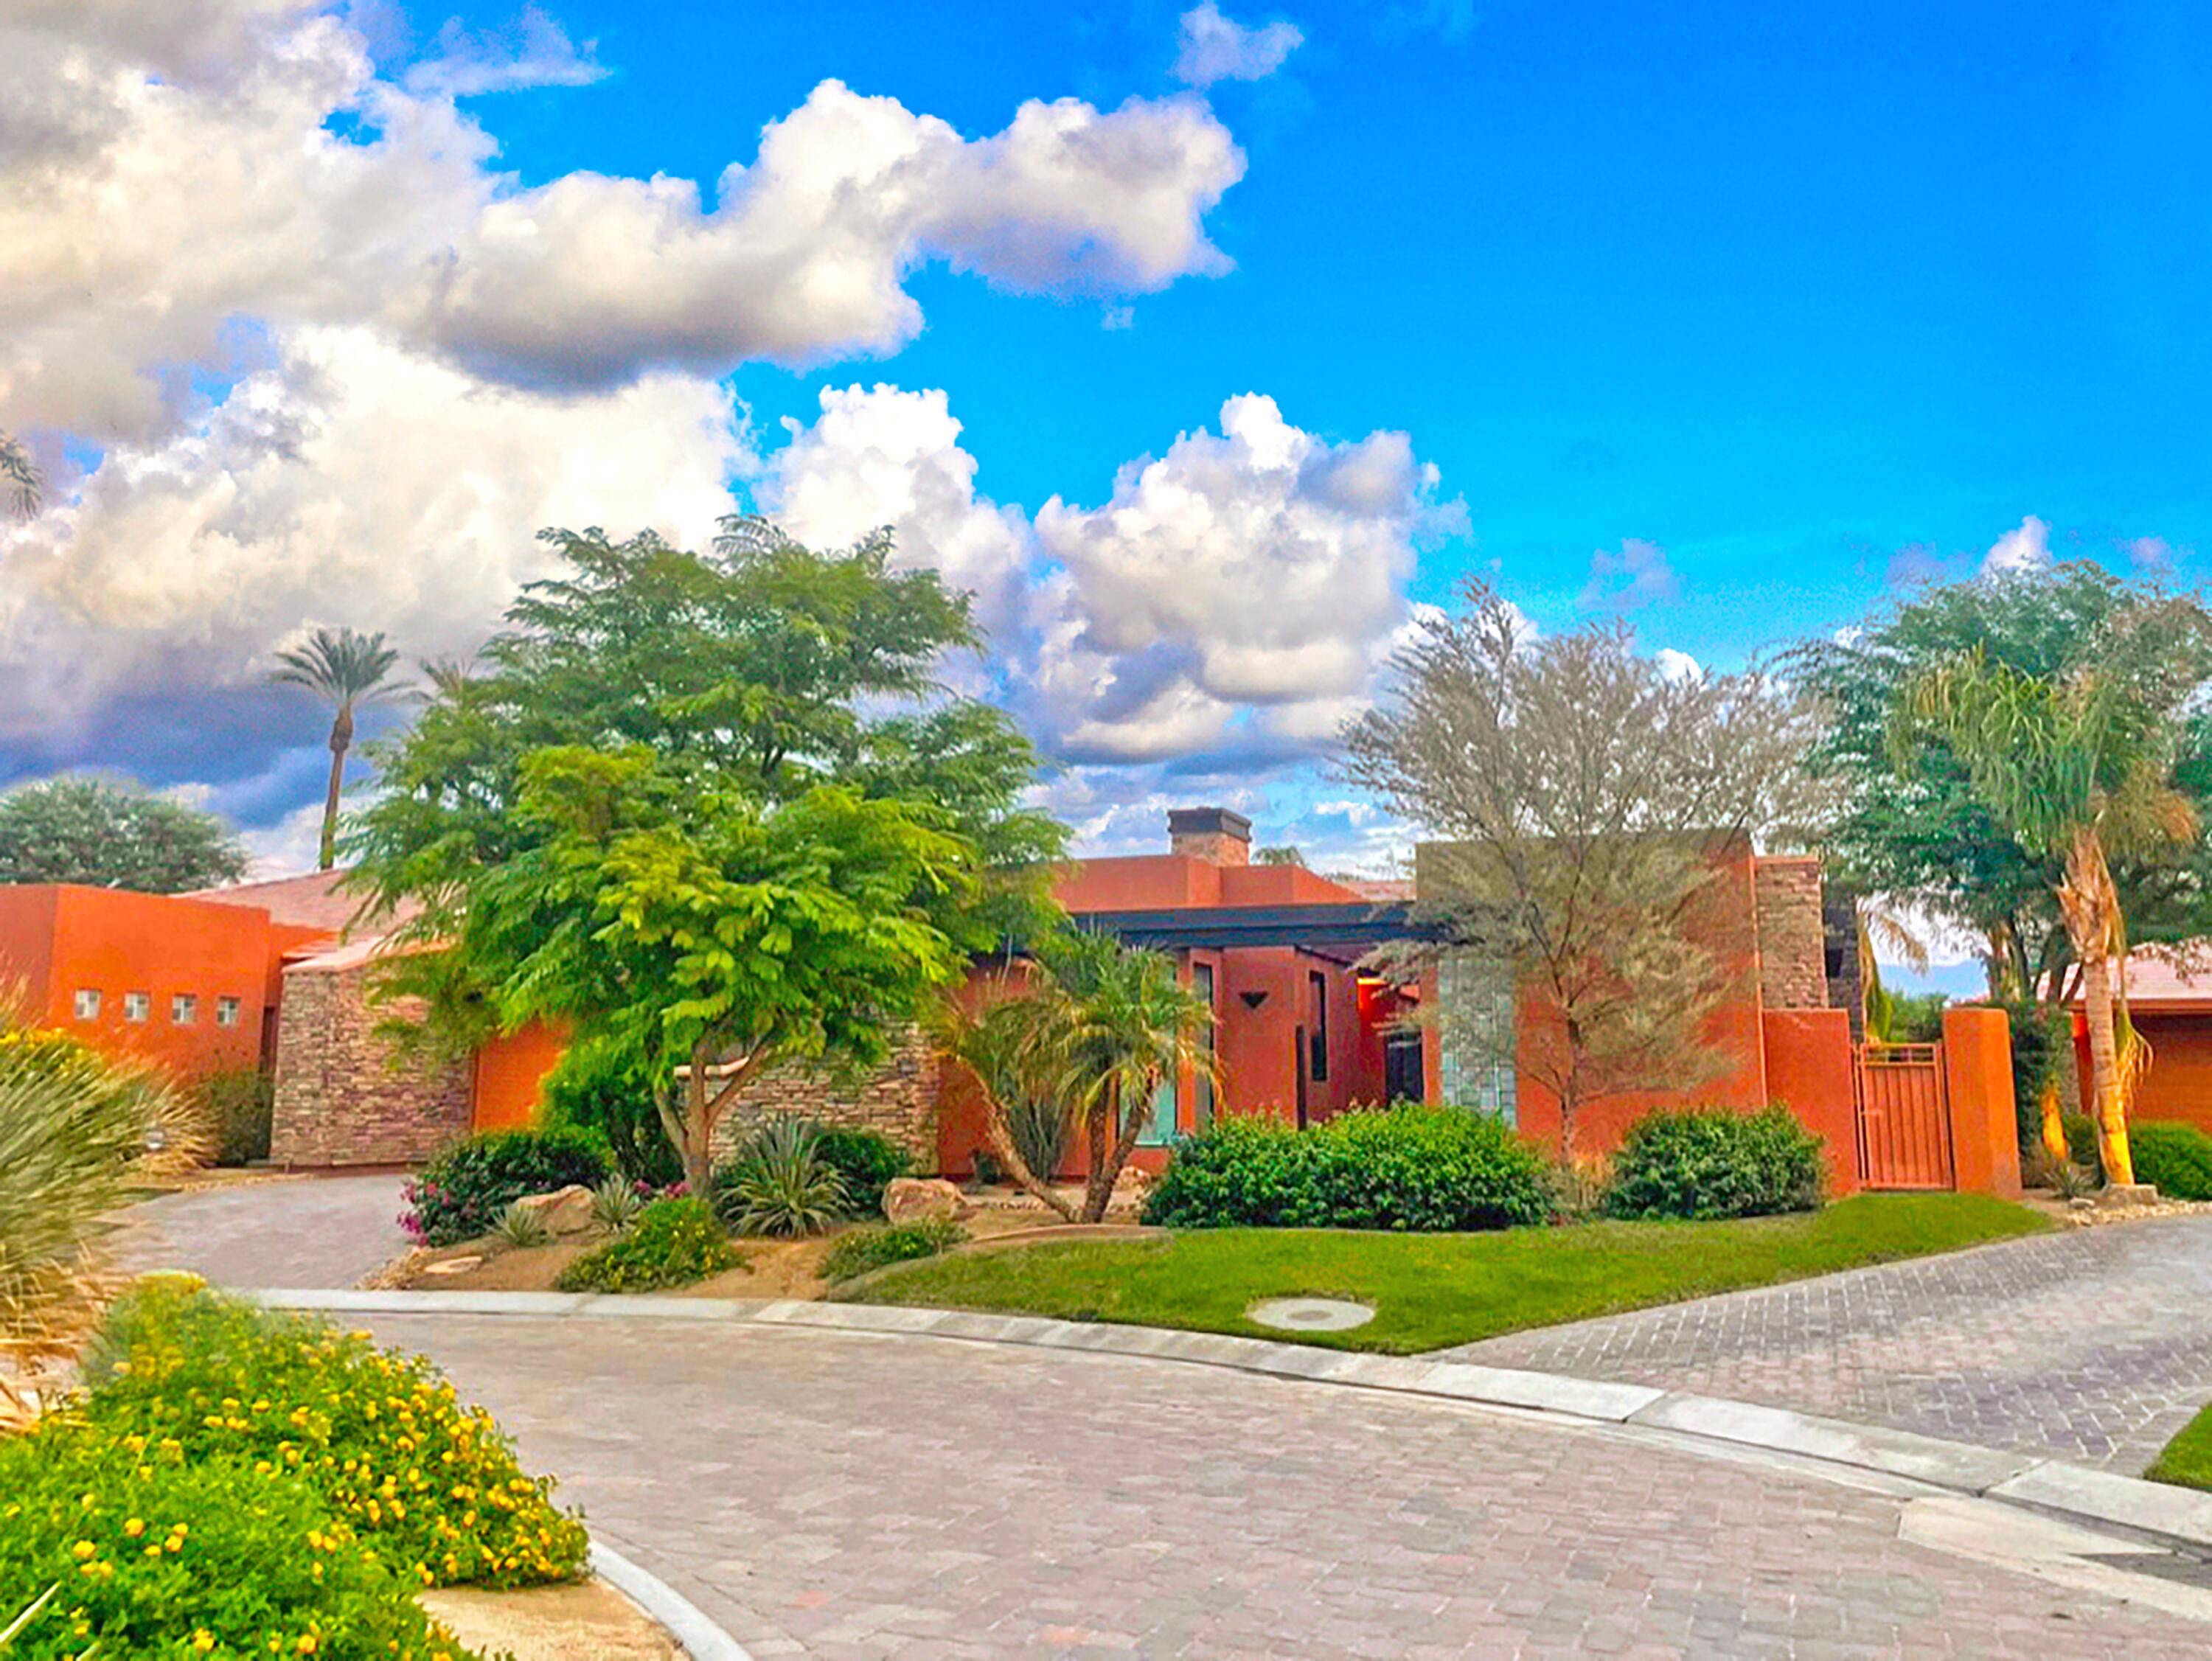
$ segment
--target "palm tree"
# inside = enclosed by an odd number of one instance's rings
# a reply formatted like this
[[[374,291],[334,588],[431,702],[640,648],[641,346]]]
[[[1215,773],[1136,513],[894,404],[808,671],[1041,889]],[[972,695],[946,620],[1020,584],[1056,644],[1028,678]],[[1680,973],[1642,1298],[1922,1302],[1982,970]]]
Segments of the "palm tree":
[[[940,1044],[975,1074],[987,1097],[987,1137],[1017,1182],[1071,1221],[1097,1222],[1103,1217],[1116,1180],[1151,1118],[1161,1084],[1190,1071],[1218,1084],[1218,1066],[1207,1040],[1215,1017],[1208,1003],[1181,983],[1176,961],[1158,952],[1126,948],[1108,936],[1079,932],[1042,949],[1030,990],[972,1016],[953,1013],[939,1026]],[[1009,1108],[1023,1097],[1065,1103],[1088,1143],[1089,1167],[1080,1213],[1049,1187],[1051,1173],[1030,1172],[1006,1126]]]
[[[319,870],[331,870],[336,860],[336,834],[345,755],[354,739],[356,708],[398,690],[386,680],[398,655],[381,632],[365,635],[343,627],[337,631],[317,628],[305,646],[276,654],[280,666],[270,675],[271,682],[303,685],[333,704],[335,712],[328,742],[331,760],[319,848]]]
[[[4,430],[0,430],[0,477],[7,480],[10,506],[18,516],[27,518],[37,513],[42,503],[44,480],[34,460],[21,442]]]
[[[2110,869],[2112,858],[2154,858],[2194,844],[2201,832],[2193,803],[2170,782],[2185,706],[2203,681],[2212,621],[2193,602],[2160,601],[2131,607],[2092,634],[2057,673],[2031,676],[1990,661],[1979,650],[1936,667],[1912,686],[1891,733],[1903,755],[1917,727],[1933,730],[1966,767],[1975,793],[2030,855],[2057,865],[2053,890],[2081,973],[2100,1143],[2108,1182],[2133,1182],[2126,1125],[2127,1100],[2146,1058],[2127,1019],[2124,998],[2125,921]]]

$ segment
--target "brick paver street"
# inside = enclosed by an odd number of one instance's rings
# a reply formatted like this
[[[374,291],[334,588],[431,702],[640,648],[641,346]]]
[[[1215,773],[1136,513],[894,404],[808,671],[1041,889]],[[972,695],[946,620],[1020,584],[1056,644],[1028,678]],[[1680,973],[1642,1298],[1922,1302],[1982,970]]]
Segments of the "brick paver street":
[[[350,1287],[404,1249],[409,1242],[396,1220],[404,1208],[401,1176],[382,1175],[252,1181],[169,1195],[133,1208],[123,1248],[133,1270],[187,1269],[220,1284],[245,1288],[332,1288]]]
[[[2085,1229],[1484,1341],[1443,1353],[1472,1361],[1666,1387],[1756,1402],[2137,1472],[2212,1395],[2212,1215],[2189,1215]]]
[[[2174,1661],[2212,1652],[2212,1629],[1898,1540],[1900,1500],[1824,1480],[1705,1458],[1607,1430],[1530,1422],[1471,1409],[1143,1359],[709,1323],[461,1317],[373,1317],[378,1337],[429,1352],[519,1434],[526,1458],[560,1473],[599,1533],[719,1619],[761,1661],[800,1654],[828,1661],[942,1661],[1011,1656],[1246,1658],[1711,1658],[1728,1660],[2036,1657]]]

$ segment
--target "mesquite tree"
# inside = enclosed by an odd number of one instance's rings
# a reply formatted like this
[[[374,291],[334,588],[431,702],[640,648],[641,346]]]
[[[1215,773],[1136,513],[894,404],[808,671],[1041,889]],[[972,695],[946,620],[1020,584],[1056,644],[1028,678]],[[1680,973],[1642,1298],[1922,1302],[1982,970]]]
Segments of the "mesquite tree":
[[[1810,803],[1796,761],[1810,736],[1808,713],[1765,672],[1673,674],[1638,652],[1626,624],[1593,624],[1562,635],[1536,639],[1516,609],[1479,581],[1468,585],[1459,613],[1430,618],[1395,658],[1390,694],[1346,730],[1348,776],[1438,840],[1421,850],[1422,912],[1443,928],[1446,951],[1488,957],[1510,974],[1520,1018],[1498,1021],[1480,1040],[1559,1100],[1561,1157],[1571,1157],[1577,1110],[1593,1099],[1627,1089],[1689,1088],[1712,1077],[1726,1063],[1704,1038],[1705,1023],[1746,977],[1750,942],[1729,937],[1734,907],[1717,903],[1729,857],[1802,821]]]

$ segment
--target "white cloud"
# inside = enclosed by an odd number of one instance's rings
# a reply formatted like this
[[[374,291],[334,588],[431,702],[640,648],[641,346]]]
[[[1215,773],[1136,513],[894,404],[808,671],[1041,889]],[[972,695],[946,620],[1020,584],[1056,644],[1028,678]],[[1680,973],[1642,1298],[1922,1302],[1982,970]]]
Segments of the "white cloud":
[[[1670,680],[1695,680],[1702,678],[1704,672],[1702,665],[1691,655],[1675,649],[1662,647],[1652,655],[1662,675]]]
[[[502,29],[471,33],[456,19],[449,19],[439,33],[436,56],[412,67],[404,77],[408,90],[447,99],[549,86],[584,87],[605,78],[610,71],[593,59],[594,41],[579,49],[559,22],[533,5],[525,5],[512,24]]]
[[[1224,15],[1213,0],[1201,0],[1201,3],[1183,14],[1180,20],[1179,50],[1171,74],[1188,85],[1203,88],[1225,79],[1256,81],[1273,73],[1304,38],[1291,22],[1277,20],[1258,27],[1243,27]]]
[[[730,504],[724,481],[744,458],[729,397],[708,382],[659,375],[599,399],[556,398],[483,385],[446,366],[404,354],[363,329],[306,329],[282,345],[276,363],[245,379],[193,428],[170,439],[111,448],[76,500],[4,533],[6,585],[0,591],[0,744],[56,743],[111,722],[113,700],[160,694],[188,707],[204,693],[246,682],[270,646],[313,623],[386,630],[411,658],[473,651],[522,582],[545,572],[549,555],[532,536],[539,525],[603,524],[618,536],[649,524],[696,544]]]
[[[817,547],[847,545],[880,525],[895,530],[898,566],[934,566],[956,586],[977,593],[979,616],[994,635],[1006,636],[1020,623],[1030,556],[1027,522],[1016,510],[1002,509],[975,493],[976,461],[957,443],[962,429],[942,390],[908,391],[882,385],[822,391],[819,417],[811,427],[787,421],[789,442],[768,462],[755,492],[762,509],[800,541]]]
[[[2131,562],[2142,570],[2162,574],[2172,571],[2175,561],[2175,551],[2166,539],[2158,536],[2144,536],[2132,539],[2126,546]]]
[[[1602,606],[1627,610],[1649,603],[1670,602],[1680,597],[1680,582],[1662,547],[1644,538],[1624,538],[1618,553],[1599,549],[1592,554],[1588,582],[1578,601],[1585,609]]]
[[[1986,553],[1981,566],[1983,575],[1994,575],[2038,572],[2050,568],[2054,561],[2048,545],[2048,524],[2032,513],[2025,517],[2020,526],[2002,535]]]
[[[134,0],[112,6],[16,0],[0,26],[0,403],[13,426],[138,441],[179,429],[190,415],[172,392],[179,365],[232,373],[241,342],[308,324],[363,324],[510,384],[604,389],[667,366],[717,376],[748,358],[797,361],[897,348],[921,326],[906,276],[933,259],[1024,294],[1127,295],[1228,265],[1204,233],[1203,215],[1243,171],[1243,156],[1197,99],[1133,100],[1109,112],[1075,100],[1022,104],[1002,132],[969,141],[943,121],[828,82],[762,134],[757,157],[723,173],[709,210],[692,180],[573,173],[528,191],[495,168],[495,142],[452,100],[463,93],[595,75],[599,68],[544,15],[526,12],[511,47],[464,35],[398,82],[381,75],[350,13],[268,0]]]

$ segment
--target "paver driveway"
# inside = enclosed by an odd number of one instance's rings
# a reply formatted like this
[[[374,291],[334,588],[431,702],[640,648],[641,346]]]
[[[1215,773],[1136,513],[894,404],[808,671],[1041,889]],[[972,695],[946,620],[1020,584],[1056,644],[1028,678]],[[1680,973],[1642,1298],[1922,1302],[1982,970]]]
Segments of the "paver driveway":
[[[694,1323],[446,1316],[369,1318],[379,1338],[428,1351],[519,1434],[526,1458],[561,1474],[603,1538],[652,1567],[764,1660],[801,1653],[826,1661],[1006,1657],[1541,1658],[2116,1658],[2156,1661],[2212,1653],[2212,1630],[1899,1540],[1899,1500],[1817,1477],[1744,1468],[1605,1431],[1158,1361],[894,1337]]]
[[[2212,1395],[2212,1215],[2195,1215],[2079,1230],[1483,1341],[1443,1352],[1454,1358],[1740,1398],[2137,1473]]]
[[[133,1208],[124,1249],[133,1270],[180,1269],[199,1273],[216,1283],[242,1288],[349,1288],[405,1248],[408,1242],[396,1219],[404,1208],[401,1176],[386,1175],[251,1181],[169,1195]]]

